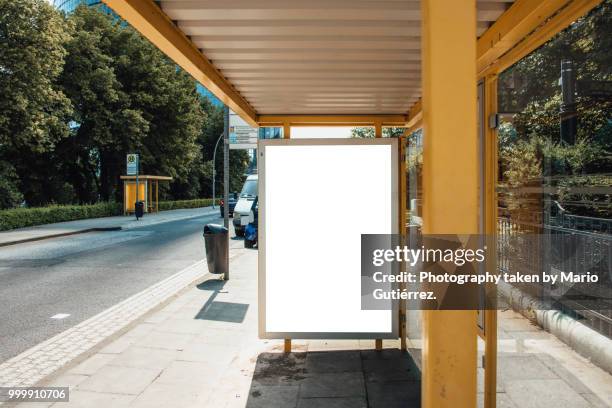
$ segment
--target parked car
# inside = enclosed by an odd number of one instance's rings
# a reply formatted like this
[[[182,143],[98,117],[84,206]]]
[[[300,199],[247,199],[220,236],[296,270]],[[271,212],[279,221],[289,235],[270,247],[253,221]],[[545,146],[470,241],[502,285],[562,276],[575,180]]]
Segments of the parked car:
[[[249,175],[246,180],[243,187],[234,210],[234,214],[233,223],[236,236],[240,237],[244,236],[245,227],[248,223],[249,217],[256,198],[258,195],[258,175]]]
[[[231,193],[230,192],[228,201],[229,211],[229,217],[233,217],[235,207],[237,203],[238,199],[238,194],[236,193]],[[222,198],[220,201],[220,215],[222,219],[224,216],[224,201]]]

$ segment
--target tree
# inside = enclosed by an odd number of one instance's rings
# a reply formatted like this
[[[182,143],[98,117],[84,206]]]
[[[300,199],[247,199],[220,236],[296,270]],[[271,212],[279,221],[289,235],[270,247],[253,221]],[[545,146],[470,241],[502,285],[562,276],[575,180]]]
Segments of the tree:
[[[375,138],[375,129],[372,127],[356,127],[351,130],[351,138]],[[399,137],[404,134],[405,128],[393,127],[383,127],[382,132],[383,137]]]
[[[519,187],[546,186],[548,191],[544,199],[558,201],[570,214],[611,218],[611,195],[600,192],[609,186],[612,169],[612,103],[606,90],[612,82],[612,55],[609,50],[612,45],[612,1],[606,1],[563,31],[550,41],[520,61],[500,75],[499,100],[500,112],[514,112],[512,123],[501,124],[499,131],[500,151],[500,173],[503,177],[502,184],[512,189],[503,200],[509,208],[528,207],[530,202],[540,206],[529,210],[533,213],[540,211],[542,198],[521,192]],[[574,110],[577,118],[577,129],[575,141],[560,140],[560,111],[563,104],[559,80],[561,60],[572,61],[577,85]],[[591,92],[593,88],[603,91],[603,95]]]
[[[122,195],[119,177],[124,171],[125,154],[135,152],[141,155],[141,171],[145,173],[169,175],[179,182],[187,181],[191,164],[199,157],[196,141],[201,131],[204,115],[201,109],[195,81],[134,30],[117,19],[94,8],[81,6],[68,19],[75,26],[75,34],[66,47],[68,51],[66,67],[62,75],[62,82],[75,107],[72,136],[58,148],[62,163],[68,164],[67,174],[77,191],[79,201],[120,200]]]
[[[58,12],[44,0],[0,0],[0,146],[16,149],[28,147],[36,151],[47,151],[52,148],[58,140],[67,135],[66,117],[70,110],[70,102],[57,85],[56,81],[62,71],[65,53],[63,45],[69,38],[69,31]]]
[[[1,170],[3,198],[0,203],[0,207],[14,206],[23,199],[19,189],[25,193],[26,197],[39,187],[29,183],[30,169],[34,156],[47,154],[53,150],[59,141],[68,135],[67,119],[71,111],[71,103],[58,84],[58,79],[62,71],[65,54],[64,44],[70,39],[71,26],[64,23],[62,16],[46,0],[0,0],[0,166]]]

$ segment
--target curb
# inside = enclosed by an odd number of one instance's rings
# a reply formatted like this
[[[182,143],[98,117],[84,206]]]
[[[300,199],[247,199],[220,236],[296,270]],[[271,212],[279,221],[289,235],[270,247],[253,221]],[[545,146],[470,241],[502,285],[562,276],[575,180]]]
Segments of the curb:
[[[123,226],[111,227],[98,227],[53,234],[47,235],[4,242],[0,242],[0,247],[13,245],[49,239],[74,235],[92,232],[104,232],[124,230],[160,224],[170,222],[190,219],[214,214],[215,210],[204,214],[192,215],[168,220],[164,220],[159,222],[141,225],[137,225],[124,227]]]
[[[68,365],[73,361],[87,354],[93,349],[129,326],[147,313],[168,300],[196,282],[210,275],[204,266],[207,261],[201,260],[113,306],[65,331],[54,336],[34,346],[20,354],[0,364],[0,386],[7,387],[29,387],[39,383]]]
[[[8,246],[13,245],[24,243],[37,241],[54,238],[79,234],[91,232],[98,232],[117,231],[122,229],[122,227],[108,227],[90,228],[86,229],[54,234],[46,235],[35,237],[5,242],[0,243],[0,247]]]
[[[581,355],[587,358],[595,365],[612,375],[612,340],[563,313],[555,310],[546,310],[538,300],[505,283],[499,283],[498,288],[503,297],[507,299],[512,307],[528,319],[555,336]]]

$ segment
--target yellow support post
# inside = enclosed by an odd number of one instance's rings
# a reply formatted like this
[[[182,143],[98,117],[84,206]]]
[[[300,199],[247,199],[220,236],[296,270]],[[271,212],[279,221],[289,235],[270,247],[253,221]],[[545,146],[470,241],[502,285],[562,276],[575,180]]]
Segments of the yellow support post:
[[[399,232],[401,236],[401,245],[407,245],[407,233],[406,229],[407,223],[407,197],[408,183],[406,171],[406,137],[405,135],[399,138],[400,159],[398,164],[399,180],[399,186],[398,190],[400,195],[399,200]],[[400,302],[398,313],[399,323],[400,349],[402,351],[407,351],[406,320],[406,302]],[[399,283],[400,290],[404,290],[406,287],[406,283]],[[401,266],[402,270],[407,270],[405,261]]]
[[[288,139],[290,139],[291,127],[289,123],[284,123],[283,126],[283,138]]]
[[[284,338],[284,353],[291,353],[291,348],[292,350],[291,344],[291,340],[290,338],[286,338],[285,340]]]
[[[497,197],[496,190],[498,161],[497,152],[497,129],[489,127],[488,118],[492,115],[497,114],[497,76],[489,76],[484,79],[484,111],[485,115],[484,144],[484,195],[485,207],[484,230],[488,237],[496,234],[497,216]],[[485,355],[484,368],[485,372],[484,393],[484,408],[496,408],[497,358],[497,310],[485,310],[485,320],[484,325]],[[488,259],[487,270],[492,271],[497,268],[496,258]],[[489,296],[496,296],[496,287],[492,285],[487,289]]]
[[[380,122],[376,122],[375,125],[375,137],[377,138],[381,138],[383,137],[382,130],[382,123]]]
[[[428,234],[478,234],[478,178],[479,170],[476,93],[476,0],[458,0],[452,1],[422,0],[422,67],[423,89],[422,107],[424,138],[423,179],[423,233]],[[423,311],[423,324],[422,407],[427,408],[475,408],[477,401],[477,311]]]

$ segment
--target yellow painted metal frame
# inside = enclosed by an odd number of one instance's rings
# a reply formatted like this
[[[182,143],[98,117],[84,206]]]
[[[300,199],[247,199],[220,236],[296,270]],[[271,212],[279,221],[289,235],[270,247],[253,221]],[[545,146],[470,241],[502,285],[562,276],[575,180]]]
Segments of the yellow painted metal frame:
[[[498,154],[497,129],[489,127],[488,118],[498,112],[497,85],[497,76],[492,75],[484,78],[484,138],[484,191],[480,192],[484,195],[484,233],[489,236],[496,234],[497,216],[497,198],[496,189],[498,166]],[[484,358],[484,408],[496,408],[497,362],[497,310],[484,310],[484,329],[483,338],[485,343]],[[487,270],[495,270],[497,266],[495,257],[487,259]],[[490,285],[487,289],[487,295],[496,297],[496,285]],[[496,250],[492,248],[492,253],[496,254]]]
[[[152,0],[101,0],[156,46],[183,69],[190,74],[199,82],[207,88],[217,97],[252,126],[257,126],[257,113],[251,106],[209,61],[193,43],[165,14]]]
[[[480,72],[480,77],[500,73],[542,45],[579,18],[583,16],[603,1],[601,0],[572,0],[566,6],[559,10],[540,27],[510,50],[502,56],[492,65]]]
[[[260,115],[257,119],[259,126],[264,127],[299,126],[364,126],[401,127],[406,126],[407,120],[407,115]]]
[[[424,137],[423,158],[423,234],[478,234],[479,190],[478,176],[479,170],[476,94],[476,0],[455,0],[451,2],[432,0],[421,0],[422,28],[422,78],[423,87],[422,110]],[[475,408],[477,401],[477,314],[475,310],[458,311],[423,311],[422,388],[422,408]]]
[[[477,52],[478,58],[477,67],[477,71],[481,72],[509,50],[522,41],[537,27],[543,23],[548,18],[570,2],[572,0],[550,0],[544,1],[522,0],[517,0],[479,39],[477,43]]]
[[[291,126],[373,126],[377,137],[381,137],[383,126],[407,127],[406,135],[424,126],[427,135],[424,139],[424,233],[477,232],[477,170],[473,167],[458,180],[456,168],[451,175],[447,165],[441,165],[445,160],[452,164],[458,156],[471,163],[476,163],[476,127],[470,118],[475,118],[475,79],[485,79],[485,118],[497,112],[496,97],[497,75],[543,44],[599,4],[603,0],[518,0],[478,39],[473,50],[469,44],[453,57],[447,56],[443,60],[453,60],[452,64],[436,64],[440,53],[456,54],[460,51],[448,47],[458,36],[470,35],[475,38],[475,0],[458,0],[451,2],[423,0],[423,65],[424,99],[413,105],[407,115],[259,115],[193,44],[151,0],[102,0],[109,6],[249,123],[254,126],[283,127],[285,138],[290,138]],[[453,312],[424,312],[423,407],[429,408],[458,407],[474,407],[476,402],[476,312]],[[485,192],[485,232],[494,234],[496,222],[497,139],[496,130],[487,128],[485,146]],[[497,312],[485,312],[485,408],[495,408],[497,336]],[[440,73],[452,68],[452,74],[469,59],[467,65],[475,78],[449,84]],[[474,103],[452,103],[454,111],[446,109],[439,97],[443,94],[465,102],[465,95],[473,92]],[[460,118],[461,130],[448,133],[453,118]],[[434,84],[431,78],[442,78],[441,84]],[[436,50],[427,49],[434,41]],[[454,202],[450,210],[446,202]],[[452,95],[458,86],[463,88]]]
[[[543,44],[602,2],[602,0],[545,0],[541,1],[525,0],[518,0],[477,40],[477,79],[482,79],[488,76],[500,73]],[[411,106],[409,117],[412,118],[418,115],[421,106],[420,101]],[[415,130],[421,126],[407,125]]]

